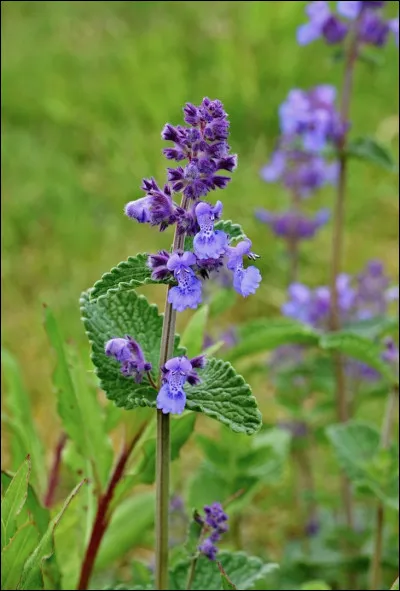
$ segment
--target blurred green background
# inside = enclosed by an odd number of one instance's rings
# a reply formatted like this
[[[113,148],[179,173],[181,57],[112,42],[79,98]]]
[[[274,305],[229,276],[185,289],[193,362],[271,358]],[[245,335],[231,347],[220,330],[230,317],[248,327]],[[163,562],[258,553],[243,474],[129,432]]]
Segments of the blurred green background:
[[[296,28],[304,19],[304,2],[62,2],[2,2],[2,215],[3,345],[19,359],[39,417],[48,425],[53,417],[50,376],[53,363],[42,324],[42,303],[50,304],[59,319],[65,335],[76,342],[86,357],[89,348],[79,318],[78,296],[112,266],[130,255],[169,246],[172,235],[135,224],[122,214],[125,202],[143,196],[139,188],[142,178],[154,175],[161,184],[165,177],[166,162],[162,156],[160,132],[165,122],[180,123],[184,102],[199,103],[204,96],[221,99],[231,118],[231,144],[239,156],[239,166],[224,194],[224,218],[241,222],[261,257],[260,266],[264,280],[256,295],[238,304],[221,322],[221,327],[260,315],[277,315],[285,294],[286,271],[283,247],[254,216],[254,208],[285,209],[288,200],[283,188],[261,182],[259,169],[268,159],[278,132],[277,109],[291,88],[340,82],[342,65],[332,59],[332,50],[321,43],[299,49],[295,39]],[[350,169],[348,202],[345,271],[357,273],[369,258],[382,258],[395,280],[398,272],[397,251],[398,182],[396,175],[356,162]],[[382,67],[358,64],[352,112],[354,135],[368,134],[395,148],[398,131],[398,52],[392,39],[381,52]],[[312,242],[304,246],[301,279],[314,285],[327,282],[330,253],[330,226]],[[332,205],[333,191],[329,188],[306,204],[310,209]],[[165,294],[153,289],[151,298],[161,305]],[[49,429],[46,437],[53,441],[54,431]]]

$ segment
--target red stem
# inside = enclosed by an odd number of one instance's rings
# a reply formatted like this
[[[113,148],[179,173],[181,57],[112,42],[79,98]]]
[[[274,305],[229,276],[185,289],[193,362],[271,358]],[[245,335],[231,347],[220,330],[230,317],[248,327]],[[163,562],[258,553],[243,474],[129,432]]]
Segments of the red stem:
[[[44,500],[44,507],[49,508],[53,505],[55,493],[59,482],[60,474],[61,460],[62,452],[66,444],[67,440],[67,435],[64,433],[62,433],[57,444],[55,451],[53,463],[50,473],[47,491]]]
[[[128,447],[124,448],[115,467],[107,488],[103,495],[100,497],[91,535],[86,551],[77,588],[78,591],[86,590],[92,573],[101,542],[110,520],[111,514],[110,507],[115,489],[122,477],[130,455],[141,436],[144,430],[144,425],[135,436]]]

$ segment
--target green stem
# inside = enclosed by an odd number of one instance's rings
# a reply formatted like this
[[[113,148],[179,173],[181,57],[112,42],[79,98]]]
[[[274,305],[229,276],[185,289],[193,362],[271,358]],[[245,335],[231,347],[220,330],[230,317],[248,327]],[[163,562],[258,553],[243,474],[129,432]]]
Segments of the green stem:
[[[170,421],[169,414],[164,414],[158,409],[157,416],[156,474],[156,530],[155,575],[156,589],[163,591],[168,590],[168,527],[169,505],[170,459]],[[176,312],[168,302],[169,286],[167,290],[160,350],[160,367],[162,367],[173,354],[175,336]],[[185,234],[178,234],[176,229],[172,248],[174,252],[184,247]],[[188,200],[183,196],[180,207],[187,209]]]
[[[381,561],[383,541],[384,515],[384,506],[382,502],[379,502],[376,512],[375,531],[374,550],[372,558],[371,570],[370,589],[373,590],[378,590],[380,587],[381,571]],[[391,435],[393,419],[396,415],[396,406],[398,398],[398,389],[393,388],[388,399],[383,423],[380,443],[381,449],[388,449],[390,445]]]
[[[187,583],[186,584],[186,590],[189,591],[191,590],[194,578],[195,572],[196,567],[198,559],[198,554],[197,554],[192,557],[192,558],[188,575]]]

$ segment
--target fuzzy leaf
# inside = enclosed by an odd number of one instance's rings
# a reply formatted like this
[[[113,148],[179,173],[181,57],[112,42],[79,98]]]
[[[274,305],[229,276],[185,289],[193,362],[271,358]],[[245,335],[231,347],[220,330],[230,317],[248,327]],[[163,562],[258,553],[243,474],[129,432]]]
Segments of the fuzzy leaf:
[[[5,493],[1,503],[2,525],[2,547],[6,546],[14,535],[17,529],[17,517],[22,509],[26,501],[28,489],[28,484],[31,467],[30,458],[28,455],[14,476]]]
[[[372,138],[368,137],[362,137],[351,141],[348,146],[347,152],[349,156],[368,162],[373,163],[383,168],[392,172],[397,171],[397,167],[391,154],[387,148]]]
[[[155,305],[150,305],[146,298],[132,290],[111,292],[105,297],[94,300],[89,300],[88,293],[83,294],[81,300],[83,321],[92,347],[92,360],[96,368],[96,372],[100,380],[100,385],[110,400],[114,401],[117,406],[130,410],[140,406],[155,407],[157,392],[150,384],[145,376],[143,383],[137,384],[132,377],[128,378],[121,375],[119,362],[105,355],[104,347],[106,342],[112,337],[122,337],[127,334],[133,337],[138,342],[142,349],[146,360],[152,364],[152,369],[151,373],[154,381],[158,380],[160,347],[162,327],[162,318]],[[175,339],[175,354],[184,354],[184,350],[178,348],[178,337]]]
[[[121,290],[130,290],[145,284],[169,283],[173,280],[157,281],[151,280],[151,269],[147,266],[148,256],[145,252],[134,256],[130,256],[126,261],[121,262],[109,272],[105,273],[94,285],[90,293],[90,298],[95,299],[105,294],[110,290],[114,291]]]
[[[262,422],[262,418],[257,406],[256,400],[252,394],[250,387],[241,375],[237,374],[235,370],[229,362],[210,358],[204,369],[198,371],[202,381],[198,386],[186,386],[187,398],[187,409],[202,412],[228,426],[232,431],[250,434],[254,433],[260,429]]]
[[[260,558],[249,556],[242,552],[233,553],[225,551],[218,552],[218,559],[233,585],[242,590],[251,589],[256,582],[275,571],[277,565],[264,563]],[[198,590],[211,591],[223,589],[221,582],[221,575],[216,562],[210,561],[205,556],[200,556],[197,563],[192,588],[194,591]],[[186,583],[190,561],[182,561],[176,565],[170,573],[170,588],[178,591],[186,589]]]
[[[108,398],[127,410],[140,406],[156,407],[157,392],[146,380],[141,384],[136,384],[133,379],[122,376],[118,362],[105,355],[104,344],[110,338],[127,334],[136,339],[143,349],[146,360],[152,363],[152,374],[155,382],[158,377],[159,355],[162,326],[162,318],[155,305],[150,305],[144,296],[140,296],[133,291],[119,291],[90,302],[86,293],[82,298],[82,314],[87,333],[92,346],[92,359],[104,390]],[[250,388],[241,376],[237,374],[230,364],[221,360],[209,359],[205,369],[198,371],[203,383],[193,387],[186,387],[188,409],[206,414],[229,426],[232,430],[250,434],[258,430],[261,425],[261,417]],[[184,350],[178,348],[179,337],[175,336],[175,355],[184,355]]]
[[[381,345],[375,343],[366,337],[346,331],[339,332],[323,335],[320,340],[320,345],[322,349],[329,350],[334,350],[356,359],[366,364],[380,372],[389,382],[394,383],[398,382],[398,378],[394,373],[389,365],[382,360],[383,349]]]
[[[234,347],[227,352],[226,356],[233,361],[247,355],[255,354],[270,350],[285,344],[294,344],[317,345],[319,338],[318,333],[312,328],[297,322],[285,319],[271,320],[259,319],[261,320],[251,322],[238,328],[238,336],[239,344]]]
[[[81,481],[72,491],[64,503],[61,510],[56,517],[52,519],[45,534],[44,534],[36,548],[26,562],[22,574],[21,579],[16,589],[35,591],[43,589],[43,570],[44,564],[52,555],[54,551],[53,544],[53,539],[54,531],[61,519],[65,511],[72,500],[78,493],[85,481]]]
[[[27,559],[36,547],[38,539],[38,531],[32,523],[28,522],[19,528],[8,544],[3,550],[1,556],[1,590],[8,590],[16,589],[20,579],[24,564]]]

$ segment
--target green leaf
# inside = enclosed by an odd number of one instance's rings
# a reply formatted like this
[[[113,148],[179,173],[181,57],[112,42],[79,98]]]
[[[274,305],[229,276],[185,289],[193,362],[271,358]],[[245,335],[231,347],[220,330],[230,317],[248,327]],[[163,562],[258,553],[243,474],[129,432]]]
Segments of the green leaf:
[[[43,468],[45,463],[43,446],[37,431],[33,418],[30,398],[28,393],[25,388],[22,377],[21,369],[15,358],[8,351],[2,350],[2,365],[5,382],[4,399],[5,407],[7,408],[9,419],[8,424],[14,435],[11,439],[11,453],[13,464],[13,470],[18,468],[28,453],[31,458],[31,473],[30,478],[32,485],[36,486],[40,494],[44,493],[46,486],[46,472]]]
[[[355,420],[344,424],[330,425],[326,430],[327,435],[335,451],[339,463],[349,478],[356,484],[359,489],[366,489],[372,492],[383,502],[398,511],[398,469],[397,450],[380,450],[380,434],[375,428],[364,422]]]
[[[197,309],[190,319],[181,337],[181,345],[186,348],[188,357],[191,358],[196,356],[202,353],[205,330],[207,322],[209,309],[207,305],[204,305]]]
[[[137,546],[142,546],[146,544],[145,532],[150,532],[154,522],[154,510],[155,496],[153,492],[144,492],[130,497],[120,504],[116,509],[112,516],[100,548],[95,567],[102,570]]]
[[[398,591],[399,589],[399,578],[398,576],[396,580],[391,587],[391,591],[393,590]]]
[[[87,333],[92,346],[92,359],[107,397],[118,405],[128,410],[140,406],[155,407],[157,392],[149,383],[136,384],[133,379],[122,376],[118,363],[104,354],[104,343],[112,337],[128,334],[137,340],[143,350],[146,360],[152,363],[152,373],[154,381],[158,379],[159,356],[162,326],[162,318],[159,314],[156,306],[150,305],[144,296],[140,296],[133,291],[119,291],[90,302],[86,293],[82,298],[82,314]],[[227,425],[233,430],[239,432],[254,433],[261,425],[261,416],[257,408],[256,401],[242,376],[238,375],[229,363],[220,360],[210,359],[204,369],[199,371],[202,382],[196,386],[187,386],[187,409],[204,413]],[[179,337],[175,336],[175,355],[184,355],[184,350],[178,348]]]
[[[237,589],[237,588],[232,582],[223,568],[221,563],[217,560],[217,565],[220,571],[222,589],[225,590],[233,589]]]
[[[77,495],[85,480],[77,485],[70,494],[64,503],[61,510],[58,514],[50,523],[47,530],[40,540],[36,548],[26,562],[23,570],[21,579],[16,589],[35,591],[43,589],[43,570],[45,563],[52,555],[54,551],[53,544],[53,538],[54,532],[64,513],[74,497]]]
[[[197,510],[193,510],[192,518],[189,524],[185,545],[185,549],[189,555],[193,555],[197,552],[198,544],[199,546],[200,537],[203,527],[199,521],[200,515]]]
[[[14,476],[5,493],[1,503],[2,525],[2,547],[6,546],[14,535],[17,529],[17,517],[21,511],[26,501],[28,489],[28,484],[31,467],[30,457],[28,455]]]
[[[219,220],[214,226],[215,230],[219,230],[225,232],[232,240],[237,241],[245,238],[246,236],[243,231],[242,227],[238,224],[234,223],[230,220]],[[185,251],[193,250],[193,237],[188,235],[185,239],[184,247]]]
[[[195,425],[196,417],[195,413],[188,413],[178,419],[174,418],[171,421],[171,460],[174,461],[179,457],[180,450],[187,441],[192,433]],[[151,484],[155,481],[156,438],[146,441],[142,448],[143,457],[133,474],[133,478],[127,477],[132,479],[131,485],[139,483]]]
[[[120,366],[117,361],[105,355],[104,346],[110,338],[123,336],[128,334],[137,340],[143,351],[146,360],[152,364],[152,376],[154,381],[158,381],[161,336],[163,319],[155,305],[151,305],[143,295],[139,295],[134,291],[116,291],[96,300],[90,301],[87,293],[83,294],[81,300],[83,321],[92,347],[92,360],[96,368],[96,372],[100,380],[100,385],[110,400],[114,401],[117,406],[122,407],[128,410],[141,406],[155,407],[157,392],[145,378],[141,384],[137,384],[133,379],[124,377],[120,371]],[[178,336],[175,340],[175,355],[184,355],[184,350],[178,348]]]
[[[384,336],[392,331],[398,330],[399,326],[399,317],[375,317],[348,324],[346,326],[346,332],[355,333],[368,338],[373,339]]]
[[[11,539],[7,546],[3,550],[1,556],[1,590],[11,590],[16,589],[20,579],[23,568],[25,562],[36,546],[38,539],[38,531],[32,523],[28,522],[18,529],[16,533]]]
[[[199,371],[199,375],[202,381],[199,385],[186,387],[187,399],[186,407],[190,410],[202,412],[226,425],[233,431],[250,435],[258,431],[262,423],[262,418],[257,406],[256,400],[252,394],[250,387],[241,375],[237,374],[230,363],[210,358],[204,369]]]
[[[261,319],[260,320],[251,322],[238,328],[238,336],[239,344],[228,351],[225,355],[232,361],[233,361],[248,355],[255,354],[270,350],[285,344],[293,344],[318,345],[319,336],[314,329],[305,325],[286,319],[269,320]]]
[[[218,553],[218,559],[222,566],[225,572],[229,574],[230,581],[239,589],[250,589],[257,581],[262,579],[275,571],[278,565],[265,563],[259,558],[249,556],[242,552],[231,553],[226,551],[222,551]],[[195,574],[192,587],[193,591],[199,590],[210,591],[221,589],[221,575],[217,564],[200,555],[196,565]],[[186,583],[190,562],[188,559],[177,564],[170,573],[170,588],[178,591],[186,589]]]
[[[48,510],[41,505],[34,490],[30,484],[28,484],[27,496],[24,508],[28,512],[30,520],[33,521],[40,534],[43,535],[47,528],[50,520],[50,514]],[[5,471],[1,471],[1,487],[2,485],[3,495],[12,481],[13,477],[14,476]]]
[[[125,261],[121,262],[109,272],[105,273],[94,285],[90,293],[90,298],[95,299],[106,294],[110,291],[129,290],[133,289],[142,285],[163,283],[167,284],[174,280],[155,281],[151,279],[151,269],[147,266],[148,256],[145,252],[134,257],[130,257]]]
[[[326,583],[323,581],[317,580],[313,580],[302,584],[301,589],[301,591],[331,591],[331,587]]]
[[[349,142],[347,149],[347,155],[367,162],[373,163],[383,168],[392,172],[396,172],[398,169],[391,154],[387,148],[372,138],[368,137],[361,137]]]
[[[390,366],[382,360],[383,347],[367,338],[347,331],[339,331],[341,332],[332,333],[321,336],[320,343],[321,348],[325,350],[336,351],[365,363],[378,371],[392,384],[398,383],[398,378]]]
[[[51,310],[46,305],[45,310],[45,327],[47,335],[56,355],[56,364],[53,376],[53,380],[57,393],[57,408],[65,430],[68,435],[76,444],[82,454],[85,455],[86,451],[85,424],[80,411],[78,399],[75,390],[67,358],[65,352],[63,340],[59,331],[57,322]]]

